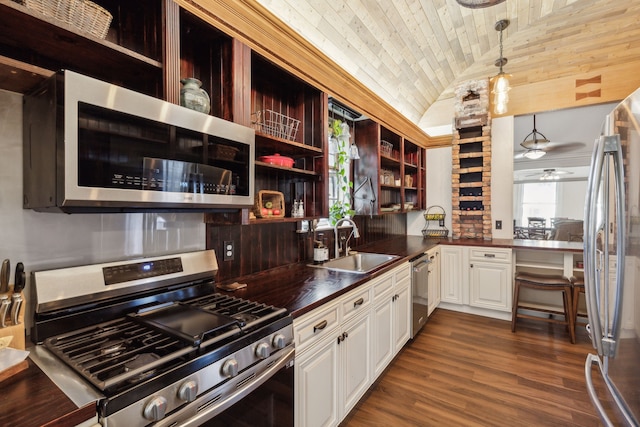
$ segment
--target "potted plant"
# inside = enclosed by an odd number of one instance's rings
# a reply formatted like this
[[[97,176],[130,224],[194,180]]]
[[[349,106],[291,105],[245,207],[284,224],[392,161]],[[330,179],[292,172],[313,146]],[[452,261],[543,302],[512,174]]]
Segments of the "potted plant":
[[[349,136],[348,125],[342,123],[340,120],[334,119],[330,127],[331,143],[335,148],[329,151],[335,152],[334,164],[334,168],[337,181],[337,193],[334,201],[329,208],[329,217],[331,225],[335,225],[339,219],[352,216],[356,212],[352,209],[351,198],[351,191],[354,183],[350,180],[349,167],[350,156],[348,151],[349,145]]]

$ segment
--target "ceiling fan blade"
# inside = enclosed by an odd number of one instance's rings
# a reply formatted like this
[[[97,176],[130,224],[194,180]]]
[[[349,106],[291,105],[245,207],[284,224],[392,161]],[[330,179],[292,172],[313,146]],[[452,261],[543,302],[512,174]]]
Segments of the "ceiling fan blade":
[[[586,144],[582,142],[551,142],[547,148],[543,151],[552,152],[555,154],[571,152],[586,147]]]

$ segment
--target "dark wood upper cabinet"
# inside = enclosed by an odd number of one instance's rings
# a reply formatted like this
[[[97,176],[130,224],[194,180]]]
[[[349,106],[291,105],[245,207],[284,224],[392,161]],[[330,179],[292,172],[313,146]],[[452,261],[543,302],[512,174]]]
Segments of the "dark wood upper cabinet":
[[[162,96],[162,33],[161,2],[154,0],[144,0],[133,2],[109,0],[99,0],[95,2],[109,11],[114,16],[105,40],[95,37],[59,20],[45,16],[11,0],[0,0],[0,76],[5,76],[0,82],[0,88],[18,92],[24,92],[56,70],[68,69],[155,96]]]
[[[175,103],[179,103],[180,80],[189,77],[198,78],[211,98],[211,115],[256,128],[256,190],[282,191],[285,201],[285,217],[273,221],[291,221],[291,207],[295,200],[303,200],[307,218],[328,216],[328,191],[329,187],[328,146],[329,101],[327,94],[266,59],[238,40],[178,6],[173,0],[93,0],[112,14],[113,18],[105,39],[98,38],[71,25],[34,11],[13,0],[0,0],[0,88],[21,93],[26,92],[59,69],[67,69]],[[362,214],[405,211],[407,207],[424,208],[425,201],[424,176],[424,149],[372,120],[354,121],[355,138],[362,158],[354,163],[354,183],[357,187],[365,177],[371,179],[368,192],[375,192],[375,204],[367,200],[368,210]],[[271,164],[260,159],[276,154],[294,159],[292,167]],[[246,210],[225,221],[247,223],[249,215]],[[388,154],[381,150],[381,140],[390,143],[391,150]],[[386,181],[383,171],[388,171],[393,177]]]
[[[327,168],[325,155],[328,123],[327,106],[328,98],[325,94],[283,70],[254,52],[251,56],[251,78],[250,123],[256,130],[256,190],[273,190],[282,192],[285,200],[285,217],[291,217],[291,207],[295,200],[303,200],[305,209],[305,217],[327,216],[328,212]],[[276,154],[292,158],[294,162],[293,167],[284,167],[259,160],[263,156],[272,156]]]
[[[354,186],[359,187],[369,180],[373,184],[369,188],[363,187],[363,193],[354,198],[355,211],[361,214],[379,214],[405,212],[416,209],[424,209],[426,201],[425,178],[425,162],[424,149],[374,121],[368,119],[356,122],[355,132],[356,142],[359,149],[360,159],[354,162]],[[372,186],[374,193],[373,197],[369,194]],[[374,198],[375,202],[371,203]]]
[[[202,88],[209,94],[211,101],[211,109],[210,114],[227,120],[234,121],[233,106],[234,99],[233,94],[234,81],[233,76],[233,50],[234,46],[232,38],[223,33],[186,11],[181,9],[180,14],[180,79],[194,77],[202,81]],[[235,101],[242,102],[241,98]],[[178,81],[173,83],[179,85]]]

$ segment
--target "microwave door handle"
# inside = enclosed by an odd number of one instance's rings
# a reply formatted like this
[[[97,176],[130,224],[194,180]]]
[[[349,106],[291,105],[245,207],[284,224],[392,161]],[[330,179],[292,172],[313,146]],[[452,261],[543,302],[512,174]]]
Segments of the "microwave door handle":
[[[624,187],[624,174],[621,141],[619,135],[615,135],[608,138],[605,148],[605,152],[612,156],[614,169],[615,200],[616,216],[616,274],[614,298],[612,309],[613,309],[609,341],[609,347],[604,355],[614,357],[617,352],[622,324],[622,306],[624,286],[624,273],[626,250],[626,222],[625,213],[626,199]]]
[[[596,264],[597,254],[597,246],[596,242],[598,233],[597,215],[598,211],[598,195],[600,190],[603,172],[604,154],[604,146],[601,138],[596,140],[591,162],[586,194],[585,209],[584,232],[584,261],[585,289],[586,303],[593,345],[599,354],[602,354],[602,326],[600,322],[598,287],[599,276]]]

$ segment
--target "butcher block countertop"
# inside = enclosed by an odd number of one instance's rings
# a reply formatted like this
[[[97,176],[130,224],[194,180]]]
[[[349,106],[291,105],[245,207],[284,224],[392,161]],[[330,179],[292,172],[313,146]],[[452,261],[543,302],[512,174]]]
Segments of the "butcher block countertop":
[[[419,236],[400,236],[357,247],[357,251],[398,255],[398,259],[369,274],[361,274],[337,272],[310,266],[305,263],[292,264],[224,282],[236,281],[247,284],[247,287],[231,292],[234,296],[289,309],[294,319],[324,304],[388,270],[392,266],[411,259],[440,244],[449,245],[475,246],[572,252],[582,252],[582,243],[529,240],[496,239],[492,240],[452,240],[424,239]],[[0,425],[21,427],[42,426],[71,426],[90,419],[96,414],[94,404],[79,408],[29,359],[29,368],[18,373],[0,383]]]

